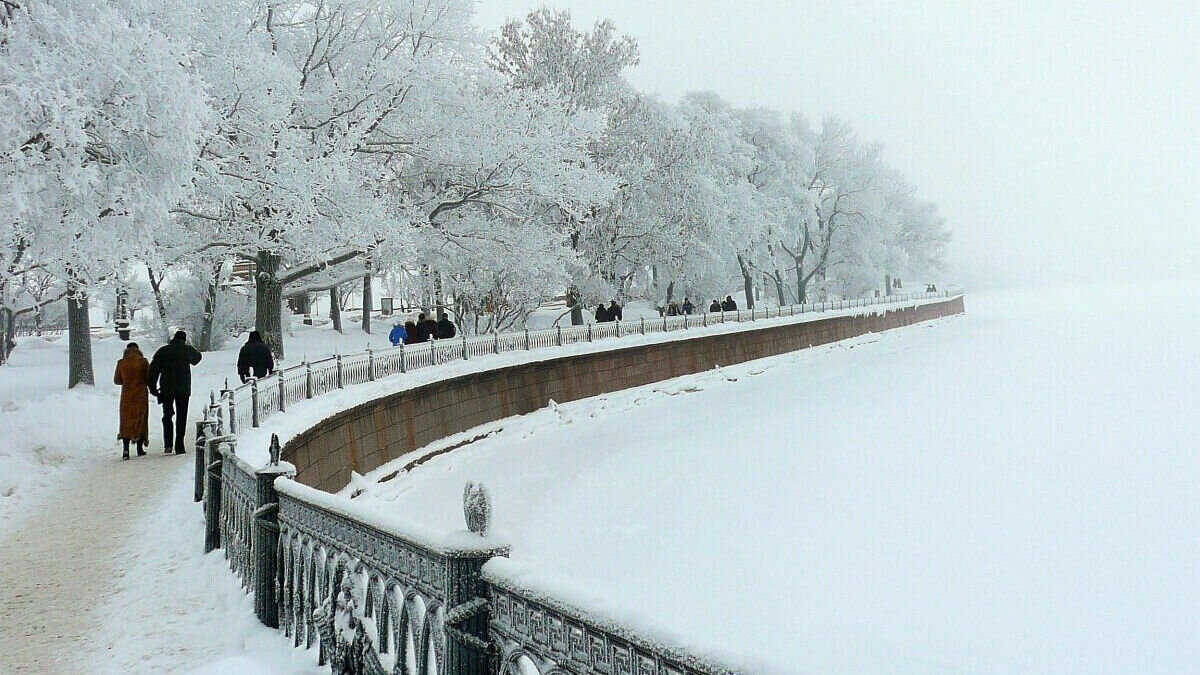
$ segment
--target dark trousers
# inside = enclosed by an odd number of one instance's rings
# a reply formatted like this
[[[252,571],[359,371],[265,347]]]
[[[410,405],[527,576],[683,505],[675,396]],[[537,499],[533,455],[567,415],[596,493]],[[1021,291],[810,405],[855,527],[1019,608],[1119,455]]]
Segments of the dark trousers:
[[[175,452],[180,453],[184,452],[184,437],[186,433],[186,425],[189,397],[162,396],[159,400],[162,406],[163,412],[164,447],[169,450],[172,446],[172,438]],[[176,414],[178,418],[173,425],[173,418]]]

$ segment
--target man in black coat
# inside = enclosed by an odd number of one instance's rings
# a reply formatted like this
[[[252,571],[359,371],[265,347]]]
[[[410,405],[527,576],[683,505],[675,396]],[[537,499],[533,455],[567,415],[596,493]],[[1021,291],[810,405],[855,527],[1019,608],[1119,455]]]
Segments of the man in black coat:
[[[453,322],[449,320],[446,314],[443,312],[439,314],[439,318],[436,324],[437,331],[436,332],[438,339],[449,339],[455,337],[456,333],[456,328]]]
[[[685,297],[684,304],[683,302],[682,310],[685,315],[690,315],[695,311],[695,307],[688,297]]]
[[[601,302],[597,307],[594,314],[595,322],[600,323],[608,322],[610,319],[608,312],[605,306]]]
[[[410,337],[410,342],[414,344],[426,342],[431,336],[427,331],[427,321],[424,313],[420,313],[411,330],[407,330]]]
[[[274,371],[274,365],[273,356],[269,347],[263,340],[259,331],[250,331],[247,343],[240,349],[237,367],[238,375],[244,384],[251,376],[261,379]]]
[[[708,311],[711,313],[718,313],[722,311],[721,303],[717,300],[713,299]]]
[[[188,404],[191,392],[191,366],[198,364],[202,357],[200,352],[187,343],[187,337],[185,331],[177,331],[170,342],[155,352],[149,367],[147,385],[150,393],[156,397],[163,409],[163,421],[165,452],[172,453],[172,438],[175,454],[183,454]],[[172,419],[177,416],[174,425]]]
[[[610,304],[608,308],[609,321],[619,321],[623,320],[623,308],[614,300],[610,300]]]
[[[735,311],[738,309],[736,303],[729,294],[726,298],[722,303],[721,310],[725,312]]]

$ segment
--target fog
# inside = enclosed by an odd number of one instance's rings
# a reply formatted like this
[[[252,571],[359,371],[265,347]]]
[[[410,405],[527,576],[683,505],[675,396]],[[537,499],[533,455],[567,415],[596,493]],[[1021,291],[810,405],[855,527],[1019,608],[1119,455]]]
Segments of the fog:
[[[975,287],[1063,281],[1191,278],[1200,264],[1200,30],[1200,4],[1193,0],[1126,4],[1058,1],[994,3],[942,1],[887,3],[854,0],[820,3],[757,0],[737,1],[554,0],[543,4],[570,10],[580,26],[605,16],[641,43],[641,64],[629,74],[634,86],[672,100],[689,91],[714,90],[736,105],[800,111],[814,120],[833,114],[849,119],[864,137],[884,142],[888,160],[908,176],[924,198],[938,203],[955,235],[948,256],[949,276]],[[537,6],[527,0],[481,0],[478,22],[489,31]]]

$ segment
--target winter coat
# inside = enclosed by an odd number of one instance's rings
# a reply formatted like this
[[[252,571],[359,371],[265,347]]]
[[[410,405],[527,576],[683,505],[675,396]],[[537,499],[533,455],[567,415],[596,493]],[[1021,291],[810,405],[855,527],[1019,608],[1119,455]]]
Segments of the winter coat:
[[[428,340],[430,335],[425,332],[425,322],[417,322],[407,332],[409,343],[415,344],[424,342]]]
[[[397,324],[391,330],[389,334],[389,340],[393,346],[401,344],[402,342],[407,343],[408,339],[407,333],[404,326]]]
[[[191,366],[198,364],[202,357],[200,352],[182,340],[172,340],[171,342],[157,350],[150,363],[147,383],[151,393],[156,396],[181,398],[191,396]]]
[[[609,321],[609,315],[607,310],[604,305],[599,305],[595,311],[595,319],[596,323],[601,323]]]
[[[436,332],[438,339],[447,339],[455,337],[456,333],[456,326],[447,318],[442,318],[436,322],[437,330]]]
[[[610,320],[616,320],[618,321],[623,320],[623,310],[621,306],[613,301],[608,308],[608,315]]]
[[[731,299],[727,299],[721,303],[721,310],[726,312],[733,311],[737,311],[737,306],[736,302]]]
[[[709,313],[717,313],[722,311],[721,303],[715,300],[714,300],[709,307]]]
[[[119,439],[148,443],[148,416],[149,400],[147,386],[149,363],[139,349],[125,349],[124,357],[117,362],[114,377],[114,384],[121,386]]]
[[[682,307],[683,313],[689,315],[693,313],[696,307],[689,301],[685,301]]]
[[[426,339],[438,337],[437,321],[430,319],[426,319],[425,321],[420,323],[419,326]]]
[[[237,367],[238,375],[243,382],[247,381],[251,376],[261,379],[275,370],[273,356],[269,347],[265,342],[250,340],[240,349]]]

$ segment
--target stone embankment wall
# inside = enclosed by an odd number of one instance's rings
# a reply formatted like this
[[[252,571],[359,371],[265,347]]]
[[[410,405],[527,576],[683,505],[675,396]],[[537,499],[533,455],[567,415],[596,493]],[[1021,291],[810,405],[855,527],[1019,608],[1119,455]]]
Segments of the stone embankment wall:
[[[724,366],[772,356],[964,312],[962,295],[938,302],[875,313],[785,324],[549,359],[461,376],[398,392],[342,411],[294,438],[283,448],[283,458],[296,466],[296,480],[325,491],[338,491],[350,481],[350,471],[365,473],[431,442],[505,417],[528,413],[548,405],[548,401],[566,402],[708,370],[718,364]]]

